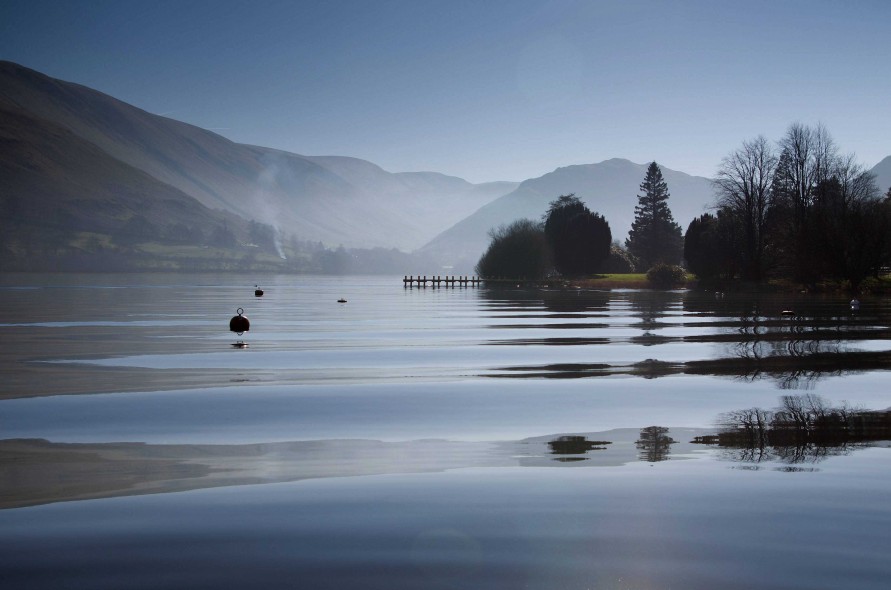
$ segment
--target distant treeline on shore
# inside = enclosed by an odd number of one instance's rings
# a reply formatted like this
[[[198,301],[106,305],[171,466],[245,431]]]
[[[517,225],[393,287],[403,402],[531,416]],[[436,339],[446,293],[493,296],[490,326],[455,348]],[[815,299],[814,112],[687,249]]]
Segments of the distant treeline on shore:
[[[823,281],[842,282],[856,292],[869,277],[877,278],[891,267],[891,187],[883,194],[873,174],[856,161],[853,154],[842,154],[825,127],[794,123],[780,140],[772,143],[762,136],[746,141],[722,160],[713,183],[715,194],[714,211],[692,220],[683,236],[668,207],[669,189],[656,162],[651,163],[641,185],[632,228],[625,242],[613,241],[608,222],[572,195],[558,196],[541,220],[519,220],[492,230],[490,245],[476,267],[481,276],[511,276],[539,279],[548,277],[581,278],[596,273],[655,272],[670,285],[683,282],[683,273],[669,269],[680,265],[704,282],[720,282],[785,280],[812,287]]]

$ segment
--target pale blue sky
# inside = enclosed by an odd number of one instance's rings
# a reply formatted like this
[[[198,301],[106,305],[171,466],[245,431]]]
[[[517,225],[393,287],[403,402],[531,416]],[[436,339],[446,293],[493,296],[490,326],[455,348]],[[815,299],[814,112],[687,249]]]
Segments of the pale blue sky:
[[[621,157],[640,163],[655,160],[669,168],[710,177],[726,153],[758,133],[777,140],[791,122],[824,123],[845,152],[853,152],[869,167],[891,153],[891,1],[633,1],[512,0],[126,1],[0,0],[0,58],[100,90],[148,111],[211,129],[233,140],[311,155],[348,155],[370,160],[390,171],[434,170],[476,182],[533,178],[559,167]]]

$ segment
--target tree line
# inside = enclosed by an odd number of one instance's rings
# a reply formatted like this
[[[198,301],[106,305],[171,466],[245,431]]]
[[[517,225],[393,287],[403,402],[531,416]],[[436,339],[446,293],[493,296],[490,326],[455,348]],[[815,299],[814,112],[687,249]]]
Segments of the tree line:
[[[755,407],[731,411],[720,415],[718,421],[721,431],[708,442],[731,445],[742,443],[758,445],[792,443],[807,441],[868,440],[886,440],[891,433],[891,411],[870,411],[851,406],[845,401],[839,406],[832,406],[827,400],[816,394],[786,395],[780,397],[781,406],[772,410]]]
[[[856,161],[853,154],[842,154],[824,125],[812,127],[794,123],[779,141],[772,143],[762,136],[747,141],[723,159],[714,182],[716,193],[716,212],[703,215],[693,221],[686,232],[684,256],[689,270],[702,278],[742,279],[756,282],[774,278],[789,279],[808,286],[824,279],[847,281],[855,291],[865,279],[880,272],[891,259],[891,187],[883,196],[873,175]]]
[[[891,187],[883,196],[872,174],[848,154],[842,154],[825,127],[794,123],[779,141],[771,142],[762,136],[746,141],[723,159],[713,180],[715,195],[714,210],[693,220],[683,235],[668,206],[669,190],[658,165],[652,161],[640,186],[633,224],[624,245],[613,241],[608,222],[572,194],[558,197],[539,221],[524,219],[490,231],[491,243],[475,268],[480,276],[540,279],[550,276],[578,277],[600,272],[638,272],[682,265],[702,280],[739,280],[755,282],[785,278],[808,286],[827,279],[845,281],[855,290],[870,276],[876,276],[891,263]]]
[[[637,269],[648,269],[660,264],[675,265],[680,264],[683,251],[682,228],[675,222],[667,202],[670,195],[659,166],[652,161],[641,184],[632,228],[623,246],[613,241],[610,226],[603,216],[591,210],[574,194],[560,196],[552,202],[540,221],[522,219],[490,231],[490,244],[476,266],[476,272],[482,277],[505,277],[537,280],[550,276],[579,277],[601,272],[633,272]]]

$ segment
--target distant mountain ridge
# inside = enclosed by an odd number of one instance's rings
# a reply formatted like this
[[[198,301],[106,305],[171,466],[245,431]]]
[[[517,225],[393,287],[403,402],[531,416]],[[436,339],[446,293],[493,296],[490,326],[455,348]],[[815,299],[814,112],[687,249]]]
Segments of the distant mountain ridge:
[[[26,219],[41,220],[45,223],[64,225],[77,229],[108,232],[116,230],[119,221],[137,214],[152,222],[173,219],[192,226],[215,222],[223,224],[236,220],[234,215],[208,208],[175,187],[165,184],[117,159],[62,127],[44,119],[36,119],[23,113],[9,110],[0,102],[0,176],[3,180],[0,196],[5,214]]]
[[[10,62],[0,62],[0,103],[4,115],[21,115],[62,128],[117,160],[194,199],[207,208],[224,210],[250,220],[271,224],[302,239],[320,241],[332,246],[391,247],[412,250],[491,200],[515,188],[514,183],[476,185],[437,173],[390,173],[367,161],[343,157],[308,157],[268,148],[238,144],[204,129],[146,112],[102,93],[77,84],[57,80]],[[4,156],[15,159],[15,152]],[[101,178],[101,169],[93,172]]]
[[[1,254],[22,254],[28,242],[56,239],[56,229],[121,236],[133,232],[135,220],[170,231],[212,232],[222,227],[232,231],[243,246],[249,246],[251,221],[272,225],[283,234],[303,241],[357,248],[397,248],[452,267],[457,272],[469,273],[487,245],[489,230],[521,218],[540,219],[553,199],[572,192],[609,221],[615,240],[625,240],[647,165],[617,158],[594,164],[567,166],[528,181],[473,184],[463,179],[434,172],[389,172],[370,162],[345,156],[304,156],[270,148],[235,143],[208,130],[147,112],[88,87],[58,80],[11,62],[0,60],[0,212]],[[668,205],[682,228],[711,205],[714,199],[710,180],[661,167],[671,195]],[[891,186],[891,155],[872,168],[883,193]],[[103,242],[101,234],[83,238]],[[9,246],[12,233],[18,242]]]

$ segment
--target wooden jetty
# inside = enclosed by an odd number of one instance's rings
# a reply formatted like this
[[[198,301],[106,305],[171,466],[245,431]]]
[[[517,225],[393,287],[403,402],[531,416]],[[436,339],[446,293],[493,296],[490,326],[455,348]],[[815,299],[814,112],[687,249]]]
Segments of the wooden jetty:
[[[428,277],[419,275],[416,277],[412,275],[410,276],[404,276],[403,282],[405,288],[418,287],[425,287],[429,286],[434,288],[441,287],[477,287],[484,281],[480,277],[474,276],[442,276],[438,275]]]

